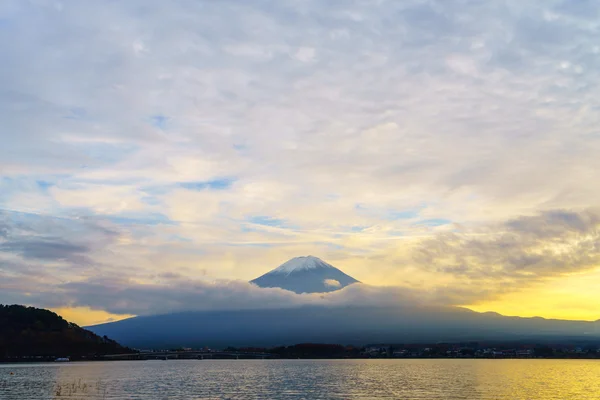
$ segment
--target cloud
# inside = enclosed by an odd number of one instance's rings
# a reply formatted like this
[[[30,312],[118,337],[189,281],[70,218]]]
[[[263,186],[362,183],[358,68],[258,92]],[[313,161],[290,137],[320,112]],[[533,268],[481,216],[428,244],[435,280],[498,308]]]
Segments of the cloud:
[[[55,307],[69,306],[86,307],[105,310],[117,314],[126,314],[145,315],[167,313],[177,311],[274,309],[299,307],[307,305],[318,305],[330,307],[349,306],[379,306],[423,304],[427,301],[433,302],[432,296],[426,300],[423,296],[417,297],[415,291],[407,288],[379,287],[372,287],[362,284],[355,284],[334,292],[314,294],[298,294],[278,288],[260,288],[245,281],[191,281],[187,279],[170,280],[168,284],[151,284],[141,285],[117,279],[95,279],[83,282],[72,282],[61,286],[59,291],[39,294],[33,297],[37,301],[42,301]]]
[[[59,218],[27,213],[0,211],[0,226],[3,226],[4,235],[0,237],[0,277],[4,279],[9,277],[18,278],[21,283],[20,290],[26,293],[37,290],[38,284],[44,282],[51,285],[63,281],[69,276],[90,273],[101,265],[100,260],[94,257],[95,252],[104,250],[118,239],[120,233],[107,227],[109,224],[84,218]]]
[[[579,212],[560,210],[551,210],[531,216],[525,216],[510,220],[503,223],[469,231],[445,233],[419,243],[414,252],[414,259],[421,267],[445,274],[451,275],[471,283],[479,282],[490,291],[508,291],[510,286],[515,290],[543,280],[593,270],[600,264],[600,213],[596,210],[587,210]]]
[[[6,224],[8,235],[0,244],[0,287],[9,301],[56,308],[73,307],[107,311],[114,314],[143,315],[188,310],[285,308],[306,305],[340,306],[353,305],[401,305],[430,304],[463,305],[496,298],[546,280],[594,269],[600,261],[599,213],[592,209],[579,212],[555,210],[517,218],[484,227],[443,232],[408,242],[402,257],[395,260],[368,256],[360,267],[380,262],[391,267],[399,263],[403,266],[398,272],[410,271],[410,277],[436,277],[426,285],[407,280],[390,286],[356,285],[326,294],[296,294],[280,289],[263,289],[242,280],[215,279],[195,267],[163,269],[159,252],[147,254],[159,268],[149,268],[151,264],[137,265],[134,260],[143,260],[133,247],[131,251],[119,250],[121,246],[133,246],[117,232],[102,226],[107,221],[68,220],[23,214],[10,215],[13,224]],[[55,236],[57,232],[67,232],[66,228],[87,229],[86,240],[72,235],[59,240]],[[165,259],[177,263],[177,253],[169,253]],[[213,259],[223,268],[227,267],[221,256]],[[339,286],[339,281],[327,280],[328,285]],[[270,250],[261,249],[254,254],[265,254]],[[117,249],[114,258],[105,256]],[[189,253],[185,252],[180,255],[189,259]],[[389,247],[381,249],[386,255]],[[200,253],[198,261],[206,256]]]
[[[332,279],[326,279],[325,281],[324,279],[324,284],[328,287],[338,287],[338,289],[341,285],[339,281]]]
[[[0,226],[2,276],[21,276],[26,264],[35,271],[50,271],[47,284],[58,291],[60,283],[88,281],[92,276],[113,276],[148,285],[170,270],[190,279],[251,279],[296,255],[317,253],[362,281],[445,291],[455,301],[485,297],[571,272],[588,271],[596,260],[593,212],[599,201],[600,148],[599,51],[593,21],[600,9],[594,2],[551,1],[540,4],[506,1],[480,3],[459,1],[295,2],[228,2],[227,7],[211,1],[154,3],[149,8],[143,0],[110,3],[38,1],[34,3],[10,0],[0,5],[2,65],[0,77],[0,142],[0,209],[6,210]],[[38,285],[33,282],[20,288],[25,294]]]
[[[0,251],[19,253],[26,258],[32,258],[44,260],[61,260],[72,257],[76,257],[88,251],[86,246],[67,243],[57,238],[55,239],[50,238],[43,241],[8,241],[0,244]]]
[[[8,224],[5,224],[0,222],[0,238],[5,238],[8,236],[9,232],[8,228]]]

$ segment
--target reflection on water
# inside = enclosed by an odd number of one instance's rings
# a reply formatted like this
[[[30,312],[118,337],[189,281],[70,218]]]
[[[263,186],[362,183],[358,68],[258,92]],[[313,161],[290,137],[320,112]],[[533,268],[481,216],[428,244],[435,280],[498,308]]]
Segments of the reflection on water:
[[[63,364],[24,364],[0,365],[0,399],[185,399],[476,399],[600,399],[600,361],[588,360],[411,360],[254,360],[150,361],[77,363]]]

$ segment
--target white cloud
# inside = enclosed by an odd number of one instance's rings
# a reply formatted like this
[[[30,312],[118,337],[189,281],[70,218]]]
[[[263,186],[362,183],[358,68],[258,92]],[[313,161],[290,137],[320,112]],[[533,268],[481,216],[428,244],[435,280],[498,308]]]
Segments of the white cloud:
[[[71,282],[60,287],[60,290],[52,293],[39,293],[31,300],[48,303],[52,302],[52,307],[60,307],[65,305],[89,307],[93,309],[103,309],[116,314],[127,314],[144,315],[165,313],[178,311],[223,310],[241,309],[245,310],[290,308],[307,305],[319,305],[331,307],[346,306],[396,306],[400,304],[435,304],[434,295],[425,295],[406,288],[380,287],[372,287],[362,284],[353,284],[335,292],[310,294],[298,294],[278,288],[260,288],[245,281],[217,281],[211,282],[174,279],[164,284],[155,284],[137,285],[126,281],[106,279],[96,279],[91,281]]]
[[[600,157],[598,48],[594,22],[600,7],[592,2],[554,1],[542,4],[506,1],[466,6],[451,1],[307,2],[266,2],[261,4],[174,1],[146,6],[146,2],[112,3],[65,1],[58,10],[51,1],[30,3],[13,0],[0,5],[0,47],[5,60],[0,78],[0,117],[3,122],[0,151],[0,208],[64,218],[87,218],[109,225],[121,238],[87,254],[99,274],[128,267],[141,281],[163,269],[180,268],[188,277],[205,270],[211,277],[249,279],[295,255],[319,252],[365,281],[438,287],[454,283],[442,272],[424,278],[422,266],[410,258],[411,249],[439,233],[503,229],[503,224],[521,216],[547,215],[548,210],[586,210],[599,204]],[[180,182],[207,182],[230,177],[234,183],[218,190],[181,188]],[[61,280],[84,279],[71,270],[51,265]],[[256,215],[273,219],[278,227],[249,222]]]
[[[301,47],[296,51],[295,56],[295,58],[302,62],[306,63],[314,61],[316,54],[316,52],[314,48],[308,47]]]
[[[119,186],[93,185],[83,185],[85,186],[72,189],[65,189],[58,187],[53,187],[49,189],[51,196],[62,206],[68,208],[87,208],[98,214],[107,215],[116,214],[128,211],[135,211],[143,209],[144,206],[140,199],[142,196],[135,187]]]
[[[336,280],[332,279],[326,279],[325,281],[324,279],[324,284],[329,287],[338,288],[341,286],[340,282]]]

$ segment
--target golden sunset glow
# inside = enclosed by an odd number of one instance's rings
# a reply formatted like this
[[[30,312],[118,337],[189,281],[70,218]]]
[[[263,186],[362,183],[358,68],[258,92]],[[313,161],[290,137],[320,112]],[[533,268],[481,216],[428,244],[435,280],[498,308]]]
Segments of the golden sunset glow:
[[[131,317],[134,315],[120,315],[112,314],[102,310],[95,310],[85,307],[76,307],[72,308],[68,307],[60,307],[62,308],[51,309],[56,313],[68,321],[73,322],[81,326],[86,326],[116,321]]]
[[[530,317],[541,317],[557,319],[582,320],[593,321],[599,320],[598,306],[600,302],[600,294],[598,290],[598,282],[600,282],[600,270],[590,271],[592,272],[563,277],[538,286],[507,294],[491,301],[486,301],[473,305],[467,305],[466,307],[478,312],[494,311],[504,315]]]

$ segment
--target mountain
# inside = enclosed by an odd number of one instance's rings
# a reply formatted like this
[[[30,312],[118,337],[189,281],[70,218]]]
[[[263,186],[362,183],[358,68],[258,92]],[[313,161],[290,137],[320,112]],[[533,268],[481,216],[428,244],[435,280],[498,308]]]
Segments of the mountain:
[[[253,283],[260,287],[267,288],[272,288],[276,287],[292,291],[296,293],[321,293],[335,291],[354,283],[360,282],[330,264],[314,256],[306,256],[293,258],[271,271],[251,281]]]
[[[305,306],[292,309],[183,312],[163,315],[137,317],[112,323],[88,327],[99,335],[110,335],[125,344],[139,348],[167,348],[175,346],[209,347],[222,348],[228,346],[248,347],[257,346],[275,346],[309,342],[318,343],[335,343],[359,345],[370,343],[409,343],[475,341],[520,341],[524,342],[581,341],[600,343],[600,322],[552,320],[533,318],[506,317],[493,313],[479,313],[456,307],[371,307],[348,306],[344,307]]]
[[[495,313],[478,313],[464,308],[423,306],[412,304],[399,304],[392,306],[298,306],[294,308],[246,310],[194,311],[150,316],[141,316],[106,324],[89,327],[94,333],[111,336],[130,346],[142,348],[198,347],[207,346],[217,348],[232,346],[241,347],[290,345],[297,343],[336,343],[356,345],[371,343],[406,343],[476,341],[517,341],[532,342],[555,341],[593,341],[600,344],[600,322],[549,320],[538,318],[505,317]],[[358,282],[338,269],[316,257],[309,256],[294,258],[251,282],[261,287],[278,287],[298,293],[318,293],[334,291]]]
[[[47,357],[68,356],[75,358],[84,356],[89,358],[98,355],[128,353],[133,351],[104,336],[101,337],[72,323],[68,322],[53,312],[48,310],[16,305],[0,305],[0,360],[37,356]]]

